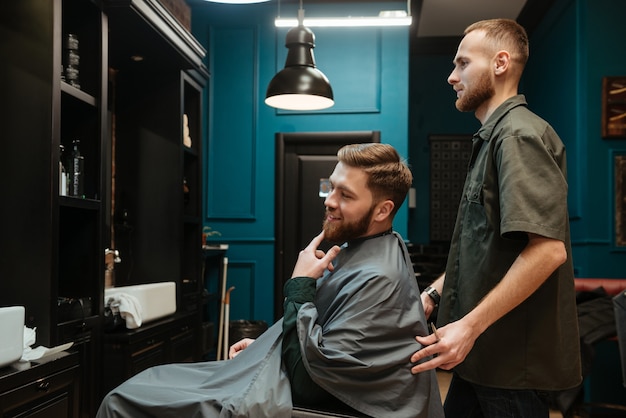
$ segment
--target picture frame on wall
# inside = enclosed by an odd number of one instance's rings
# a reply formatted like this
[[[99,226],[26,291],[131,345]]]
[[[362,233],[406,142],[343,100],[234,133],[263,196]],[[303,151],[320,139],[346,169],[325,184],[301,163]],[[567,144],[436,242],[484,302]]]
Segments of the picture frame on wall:
[[[603,77],[602,84],[602,138],[626,138],[626,76],[620,76],[618,77]]]
[[[621,155],[617,155],[614,157],[615,175],[615,244],[618,247],[626,247],[626,154]]]

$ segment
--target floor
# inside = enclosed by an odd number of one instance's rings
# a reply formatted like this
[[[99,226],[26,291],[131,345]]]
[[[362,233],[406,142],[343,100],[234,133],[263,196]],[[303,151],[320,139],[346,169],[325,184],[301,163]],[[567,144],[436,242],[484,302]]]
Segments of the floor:
[[[444,399],[448,389],[452,373],[438,370],[437,372],[437,376],[440,388],[441,398]],[[550,418],[562,418],[562,414],[557,411],[551,411],[549,417]]]

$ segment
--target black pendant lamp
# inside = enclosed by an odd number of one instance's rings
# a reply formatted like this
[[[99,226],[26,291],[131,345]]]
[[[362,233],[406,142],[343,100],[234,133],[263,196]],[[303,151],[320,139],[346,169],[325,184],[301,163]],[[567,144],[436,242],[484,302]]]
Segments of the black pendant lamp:
[[[267,89],[265,103],[270,106],[277,108],[289,110],[318,110],[330,107],[334,104],[333,92],[328,79],[315,65],[313,50],[315,46],[315,36],[311,30],[303,25],[304,13],[301,0],[298,15],[298,26],[291,29],[287,32],[285,46],[289,49],[284,69],[277,73],[270,82]]]

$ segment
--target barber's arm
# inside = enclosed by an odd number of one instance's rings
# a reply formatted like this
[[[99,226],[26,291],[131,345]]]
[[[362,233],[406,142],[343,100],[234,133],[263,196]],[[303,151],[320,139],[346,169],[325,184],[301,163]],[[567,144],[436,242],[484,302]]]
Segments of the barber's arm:
[[[567,253],[563,242],[555,239],[548,238],[533,234],[529,234],[529,242],[517,258],[498,285],[493,288],[477,306],[460,320],[453,322],[439,328],[436,336],[416,337],[417,341],[426,346],[411,357],[411,362],[415,363],[429,356],[437,355],[430,360],[415,366],[411,369],[413,373],[417,373],[438,367],[447,370],[451,369],[463,361],[472,348],[477,338],[490,326],[533,294],[541,285],[567,258]]]
[[[444,273],[422,292],[420,296],[423,307],[425,314],[427,320],[438,305],[439,305],[443,287],[443,284],[445,280],[445,273]]]

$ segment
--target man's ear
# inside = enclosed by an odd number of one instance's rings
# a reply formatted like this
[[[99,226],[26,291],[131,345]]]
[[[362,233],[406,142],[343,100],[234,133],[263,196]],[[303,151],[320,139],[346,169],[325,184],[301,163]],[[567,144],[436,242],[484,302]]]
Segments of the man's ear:
[[[384,200],[378,204],[375,213],[374,219],[379,222],[387,220],[390,216],[395,206],[394,202],[391,200]]]
[[[505,50],[500,50],[496,55],[494,61],[494,65],[495,67],[494,71],[495,75],[502,75],[509,67],[511,58],[509,52]]]

